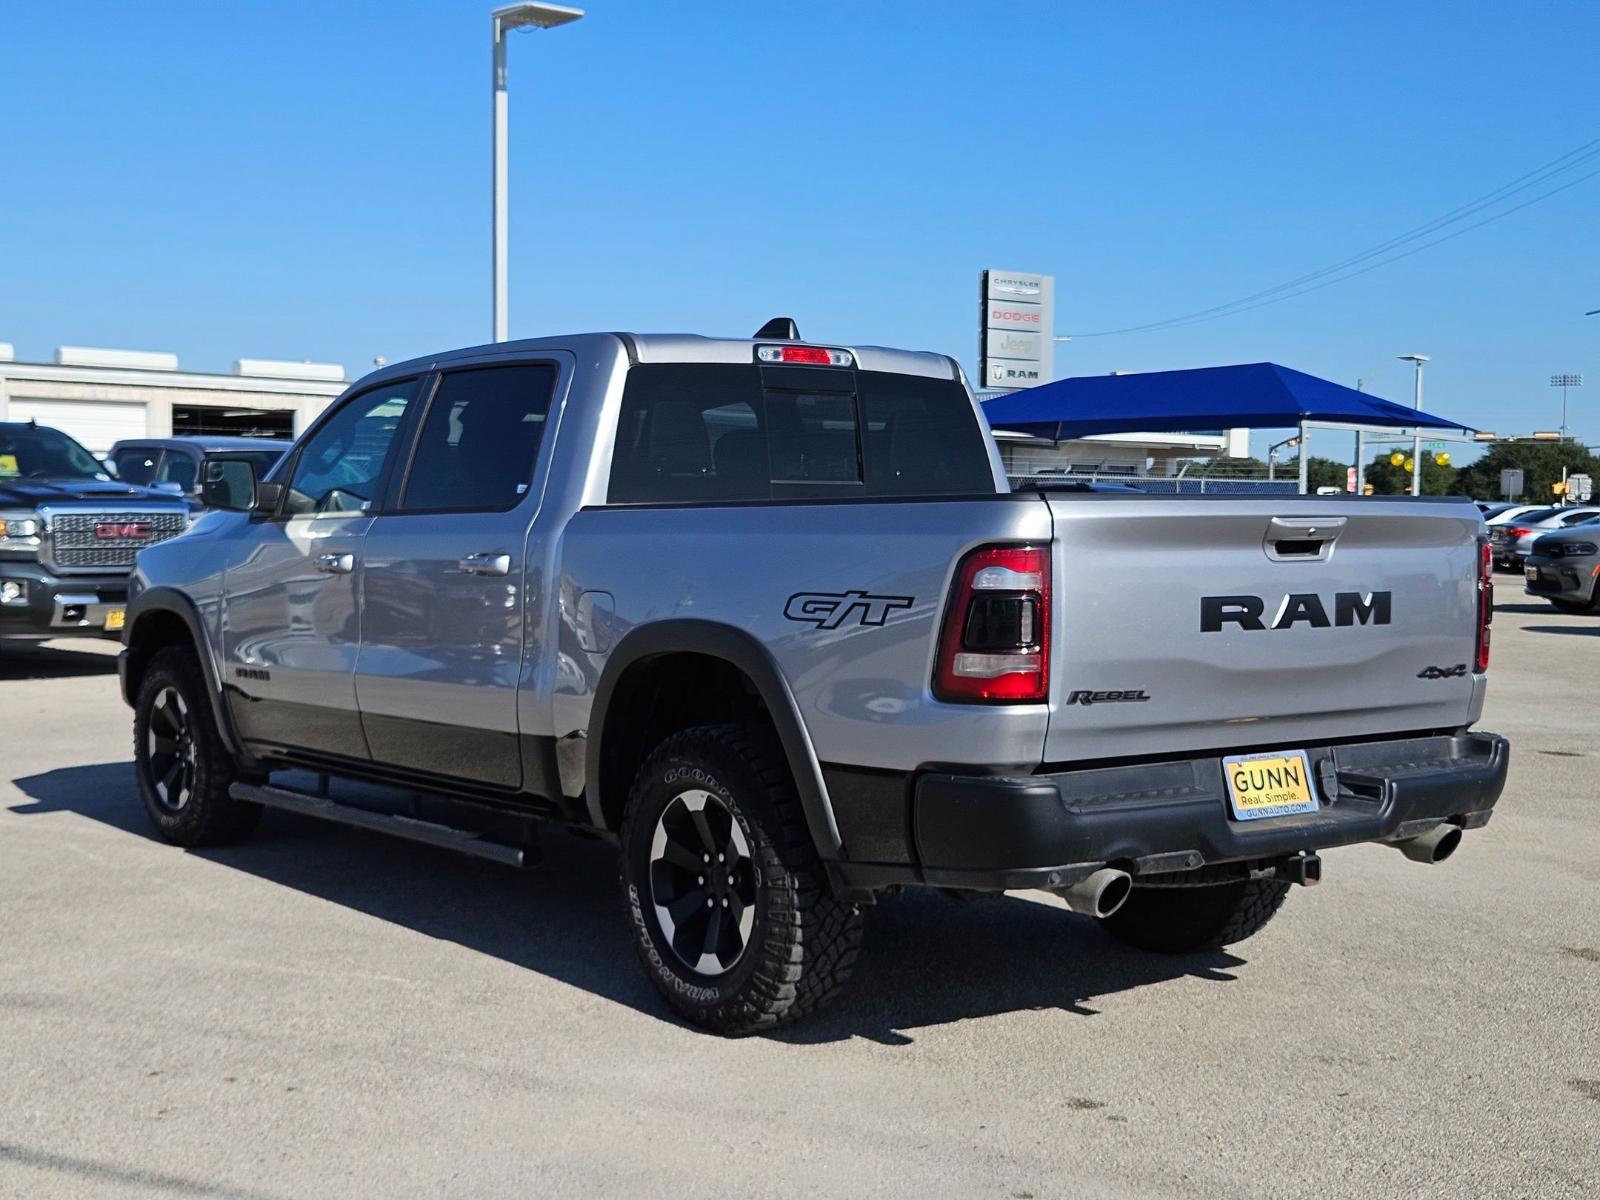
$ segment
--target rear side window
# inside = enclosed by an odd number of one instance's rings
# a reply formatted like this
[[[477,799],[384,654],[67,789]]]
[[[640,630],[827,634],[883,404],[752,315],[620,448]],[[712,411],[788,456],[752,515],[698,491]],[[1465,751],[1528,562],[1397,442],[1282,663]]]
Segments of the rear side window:
[[[555,386],[558,369],[553,364],[539,363],[468,370],[444,374],[425,414],[400,507],[401,511],[504,511],[516,506],[528,492]]]
[[[609,493],[611,503],[667,503],[805,498],[860,498],[896,494],[992,494],[995,490],[985,439],[964,387],[959,382],[867,371],[726,364],[642,364],[629,371],[622,401]]]
[[[159,450],[138,448],[125,448],[117,452],[114,458],[118,479],[138,487],[148,485],[154,477],[160,455]]]

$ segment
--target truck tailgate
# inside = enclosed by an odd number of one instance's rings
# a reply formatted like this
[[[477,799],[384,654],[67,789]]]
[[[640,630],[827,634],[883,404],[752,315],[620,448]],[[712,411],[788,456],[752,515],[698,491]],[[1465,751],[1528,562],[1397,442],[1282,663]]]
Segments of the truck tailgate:
[[[1140,497],[1048,496],[1054,526],[1051,712],[1044,758],[1056,762],[1228,748],[1287,747],[1310,741],[1464,726],[1478,716],[1481,676],[1475,676],[1479,515],[1470,503],[1364,499]]]

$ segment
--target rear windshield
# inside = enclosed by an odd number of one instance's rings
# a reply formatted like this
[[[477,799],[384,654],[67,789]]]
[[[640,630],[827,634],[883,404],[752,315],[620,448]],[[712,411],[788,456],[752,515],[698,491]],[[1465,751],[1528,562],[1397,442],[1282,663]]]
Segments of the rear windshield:
[[[657,503],[926,495],[978,495],[996,492],[985,439],[964,386],[959,381],[838,368],[728,364],[641,364],[629,370],[622,400],[609,492],[611,503]]]

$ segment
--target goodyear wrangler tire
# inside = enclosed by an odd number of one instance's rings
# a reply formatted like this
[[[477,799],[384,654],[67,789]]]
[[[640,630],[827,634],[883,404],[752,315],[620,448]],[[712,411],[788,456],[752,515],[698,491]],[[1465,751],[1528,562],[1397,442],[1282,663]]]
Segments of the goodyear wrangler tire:
[[[1115,938],[1139,949],[1165,953],[1183,953],[1219,948],[1245,940],[1263,928],[1280,908],[1291,885],[1276,879],[1238,880],[1207,886],[1136,886],[1123,906],[1101,923]]]
[[[749,1034],[800,1018],[832,1001],[850,976],[861,940],[861,913],[831,895],[807,828],[784,756],[770,730],[729,725],[697,728],[672,736],[652,753],[636,777],[621,826],[622,880],[625,905],[637,952],[654,985],[677,1012],[694,1025],[725,1035]]]
[[[156,653],[141,681],[134,712],[135,769],[146,810],[159,835],[168,842],[185,847],[214,845],[241,839],[252,833],[262,814],[261,806],[232,799],[228,788],[240,775],[219,734],[200,667],[189,648],[172,647]]]

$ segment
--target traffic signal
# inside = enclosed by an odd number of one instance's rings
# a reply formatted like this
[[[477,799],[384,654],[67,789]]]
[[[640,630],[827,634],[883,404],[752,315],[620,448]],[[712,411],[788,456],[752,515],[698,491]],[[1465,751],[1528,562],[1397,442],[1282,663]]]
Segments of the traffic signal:
[[[1447,452],[1443,452],[1435,455],[1435,463],[1441,466],[1449,466],[1451,462],[1451,455]]]
[[[1399,467],[1406,463],[1406,456],[1400,452],[1395,452],[1390,455],[1389,461],[1392,466]]]

